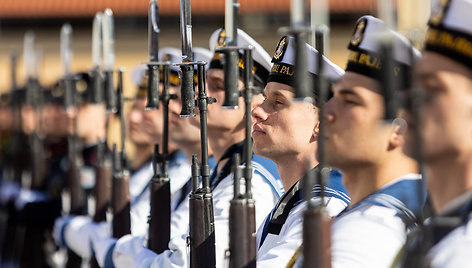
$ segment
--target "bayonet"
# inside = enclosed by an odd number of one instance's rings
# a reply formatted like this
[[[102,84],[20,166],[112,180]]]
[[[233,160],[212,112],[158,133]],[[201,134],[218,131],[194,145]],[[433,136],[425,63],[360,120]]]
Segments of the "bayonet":
[[[71,43],[72,29],[71,24],[67,23],[62,26],[60,36],[60,44],[61,60],[63,67],[64,72],[64,76],[69,76],[70,74],[70,66],[72,58]]]
[[[192,41],[192,33],[191,10],[191,0],[180,0],[180,20],[182,48],[182,62],[193,62]]]
[[[147,63],[148,69],[148,97],[147,95],[148,101],[146,107],[147,110],[159,108],[159,80],[160,76],[159,72],[159,68],[161,64],[158,63],[159,57],[159,52],[158,39],[160,30],[159,29],[159,22],[158,5],[157,0],[151,0],[149,5],[148,20],[148,36],[149,62]]]
[[[99,12],[98,11],[95,15],[93,22],[92,35],[92,62],[93,68],[100,68],[101,64],[102,52],[102,23],[103,13]]]
[[[105,90],[106,108],[108,112],[116,112],[116,108],[117,102],[113,79],[114,70],[113,70],[115,58],[114,49],[114,26],[113,13],[111,9],[105,9],[102,20],[102,26],[103,48],[103,58],[105,78]]]

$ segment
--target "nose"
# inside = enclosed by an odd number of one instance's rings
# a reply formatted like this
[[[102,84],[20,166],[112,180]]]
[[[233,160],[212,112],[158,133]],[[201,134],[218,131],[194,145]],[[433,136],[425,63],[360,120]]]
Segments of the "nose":
[[[173,99],[169,101],[168,109],[171,114],[175,114],[179,115],[182,107],[180,98],[178,99]]]
[[[325,103],[325,107],[324,115],[323,115],[327,123],[333,123],[335,120],[334,107],[333,109],[334,103],[333,98],[330,99],[330,100]]]
[[[135,107],[133,107],[133,108],[129,113],[129,121],[132,123],[138,123],[142,121],[143,119],[143,114],[144,110],[142,111]]]
[[[264,121],[267,119],[268,115],[268,114],[263,107],[263,104],[265,103],[259,103],[261,104],[255,106],[252,111],[251,114],[253,122],[254,121]]]

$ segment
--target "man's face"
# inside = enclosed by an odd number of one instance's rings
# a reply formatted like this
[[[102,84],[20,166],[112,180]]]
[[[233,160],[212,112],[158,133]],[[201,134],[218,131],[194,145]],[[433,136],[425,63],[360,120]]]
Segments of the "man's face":
[[[181,107],[182,109],[180,94],[181,96],[180,87],[170,87],[169,92],[171,94],[175,94],[179,97],[176,99],[170,100],[169,105],[169,139],[173,142],[180,146],[181,145],[198,142],[200,141],[200,136],[199,125],[191,124],[191,118],[185,117],[180,118]]]
[[[129,133],[129,137],[132,142],[136,144],[142,145],[146,145],[153,144],[154,139],[151,134],[154,130],[153,129],[153,122],[149,117],[152,111],[145,111],[145,108],[147,100],[144,98],[137,98],[134,103],[128,115],[129,128],[128,129]]]
[[[71,123],[66,114],[64,110],[64,106],[62,104],[58,104],[54,103],[55,104],[47,104],[44,108],[42,112],[42,124],[47,134],[48,135],[54,137],[65,137],[69,132],[70,125]]]
[[[280,156],[299,155],[308,150],[314,150],[312,145],[316,141],[318,132],[318,124],[319,124],[316,107],[310,103],[297,101],[293,101],[294,95],[294,89],[290,86],[281,83],[273,82],[269,82],[264,91],[265,100],[252,110],[253,125],[253,130],[252,135],[254,142],[254,152],[259,155],[275,160]]]
[[[243,98],[239,98],[239,109],[234,110],[232,109],[222,109],[222,105],[225,97],[224,78],[224,74],[222,70],[216,69],[210,69],[207,73],[207,95],[217,99],[216,103],[208,105],[207,116],[207,125],[209,130],[219,130],[224,131],[233,130],[237,128],[243,128],[244,108],[244,102]],[[197,116],[191,120],[192,124],[199,125],[199,113],[197,108]],[[243,89],[243,82],[238,79],[238,88]]]
[[[419,87],[418,89],[422,97],[419,118],[420,135],[422,143],[424,160],[427,162],[436,159],[440,159],[468,155],[472,152],[472,141],[471,137],[472,129],[472,72],[464,66],[448,58],[433,52],[425,52],[422,59],[418,62],[415,74]],[[409,123],[410,127],[407,135],[409,144],[414,146],[413,137],[414,129],[418,125],[410,121]]]
[[[352,72],[347,72],[333,87],[334,96],[326,103],[326,127],[325,140],[326,156],[328,164],[334,167],[342,169],[342,168],[355,165],[358,166],[374,163],[381,161],[384,154],[388,149],[389,145],[388,141],[391,134],[392,126],[383,124],[382,121],[384,114],[384,104],[382,95],[379,92],[379,84],[374,79]]]

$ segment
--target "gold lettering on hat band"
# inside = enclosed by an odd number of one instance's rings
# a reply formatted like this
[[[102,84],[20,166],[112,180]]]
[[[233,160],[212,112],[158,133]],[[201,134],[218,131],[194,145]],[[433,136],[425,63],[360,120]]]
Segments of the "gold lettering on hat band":
[[[274,64],[271,70],[271,73],[276,73],[285,75],[289,76],[293,76],[295,72],[292,66],[276,64]]]
[[[361,66],[365,66],[365,68],[368,68],[380,71],[381,69],[382,71],[382,62],[380,58],[374,55],[373,55],[358,51],[350,51],[350,52],[348,56],[348,64],[353,63]],[[401,70],[401,67],[397,65],[393,67],[394,76],[396,77],[400,74]]]
[[[431,29],[427,32],[426,39],[426,44],[429,44],[444,47],[448,49],[464,55],[468,57],[472,58],[472,42],[466,38],[454,35],[454,34],[447,32],[435,29]]]

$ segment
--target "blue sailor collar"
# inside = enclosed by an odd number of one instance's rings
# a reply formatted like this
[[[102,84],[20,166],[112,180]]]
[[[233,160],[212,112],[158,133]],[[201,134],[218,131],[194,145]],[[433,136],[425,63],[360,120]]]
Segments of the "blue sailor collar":
[[[337,216],[336,218],[342,217],[347,214],[358,209],[363,206],[368,205],[375,205],[392,208],[397,211],[397,216],[401,217],[404,222],[409,226],[416,224],[421,217],[421,214],[426,201],[426,191],[424,182],[419,174],[408,174],[390,182],[377,191],[371,194],[355,204],[348,207]],[[417,196],[420,192],[422,193],[421,199]]]

